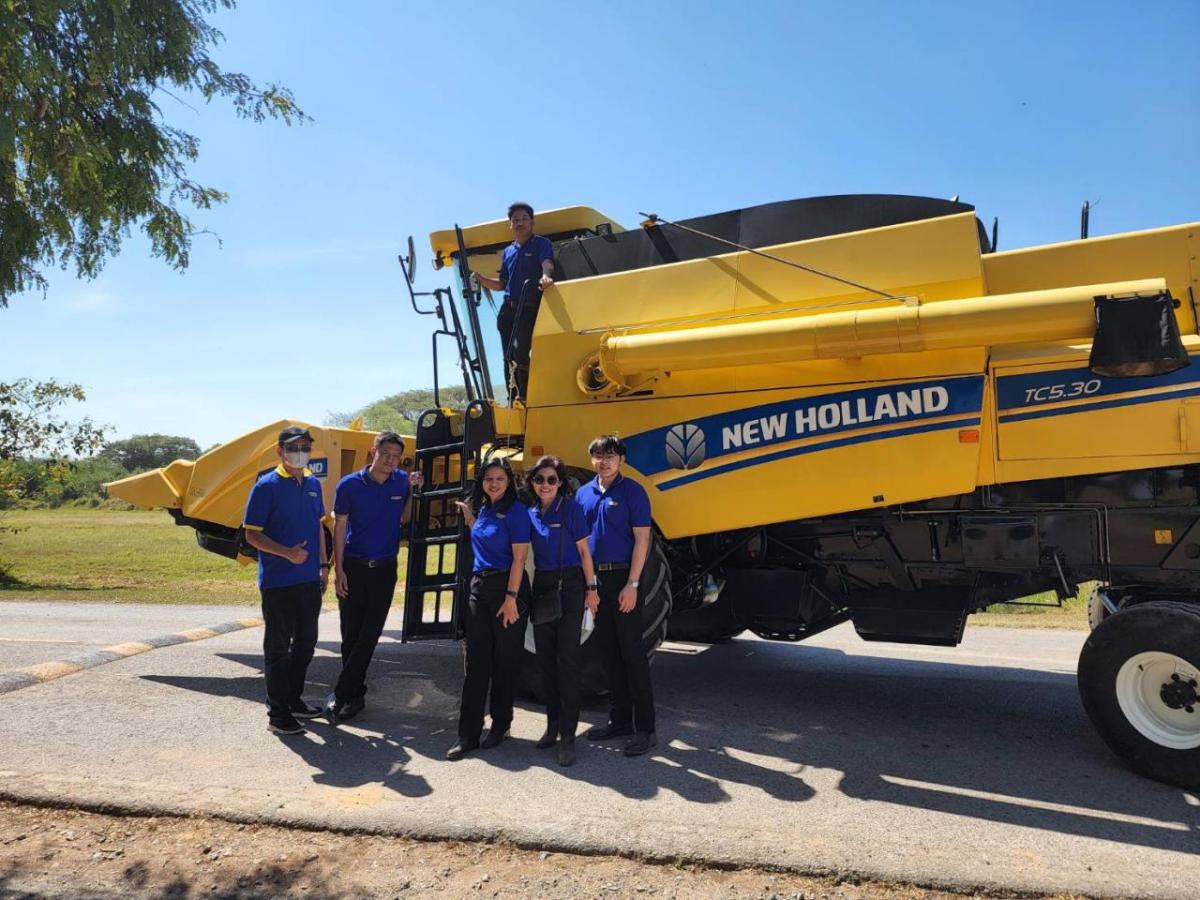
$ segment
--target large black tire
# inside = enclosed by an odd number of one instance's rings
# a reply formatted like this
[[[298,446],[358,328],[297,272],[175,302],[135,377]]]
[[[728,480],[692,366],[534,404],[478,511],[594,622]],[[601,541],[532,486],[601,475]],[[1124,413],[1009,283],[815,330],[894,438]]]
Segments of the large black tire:
[[[731,597],[723,590],[714,602],[694,609],[680,610],[673,613],[668,622],[668,639],[673,640],[700,643],[716,643],[728,640],[745,630],[745,626],[736,619],[733,612]]]
[[[651,659],[666,636],[672,605],[670,586],[670,571],[666,555],[660,539],[655,535],[647,562],[639,580],[643,607],[643,644],[647,657]],[[582,644],[582,694],[584,704],[594,703],[608,692],[607,681],[602,662],[598,643],[589,635]],[[533,650],[532,630],[527,633],[525,650],[523,654],[520,686],[522,695],[539,703],[544,702],[541,676]]]
[[[1200,789],[1200,667],[1200,605],[1173,601],[1156,601],[1132,606],[1104,619],[1091,634],[1082,649],[1078,667],[1078,684],[1083,705],[1094,726],[1108,746],[1135,771],[1153,779],[1193,790]]]

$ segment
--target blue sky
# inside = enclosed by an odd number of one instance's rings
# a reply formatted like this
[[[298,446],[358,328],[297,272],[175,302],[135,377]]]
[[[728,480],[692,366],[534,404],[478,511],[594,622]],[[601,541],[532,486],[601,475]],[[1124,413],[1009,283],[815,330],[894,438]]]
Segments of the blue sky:
[[[51,376],[81,382],[89,394],[83,410],[121,436],[154,431],[192,436],[204,447],[284,416],[321,423],[329,410],[348,411],[394,391],[431,385],[428,321],[411,314],[395,258],[409,232],[417,237],[419,285],[427,289],[450,283],[428,265],[428,232],[499,217],[511,199],[527,199],[539,208],[588,204],[629,226],[642,208],[681,218],[793,197],[862,192],[961,195],[987,221],[1000,216],[1002,249],[1076,237],[1081,201],[1094,200],[1093,235],[1200,220],[1200,2],[963,3],[959,2],[468,4],[248,2],[217,20],[227,39],[215,56],[227,68],[288,85],[315,122],[299,127],[241,122],[221,103],[191,109],[163,98],[168,119],[202,139],[196,178],[230,192],[230,203],[194,219],[221,237],[198,236],[186,275],[150,258],[138,236],[92,283],[54,270],[48,296],[20,295],[0,317],[0,379]]]

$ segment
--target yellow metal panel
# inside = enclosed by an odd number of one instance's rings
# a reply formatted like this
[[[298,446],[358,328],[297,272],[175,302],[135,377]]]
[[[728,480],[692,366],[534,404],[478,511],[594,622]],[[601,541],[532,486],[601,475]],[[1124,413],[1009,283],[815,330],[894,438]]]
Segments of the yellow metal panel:
[[[994,378],[990,377],[985,380],[981,417],[978,465],[976,477],[977,486],[996,484],[996,458],[998,454],[998,436],[996,426],[996,399]]]
[[[897,503],[974,489],[981,443],[960,443],[957,426],[943,427],[949,418],[928,418],[923,424],[943,430],[903,435],[904,422],[865,426],[836,434],[836,445],[823,435],[795,437],[706,460],[694,469],[646,473],[639,471],[632,453],[625,471],[648,488],[657,525],[671,538]],[[532,408],[529,413],[529,434],[542,436],[528,439],[580,469],[591,468],[585,447],[595,435],[612,431],[628,439],[674,425],[725,413],[754,415],[764,406],[889,386],[887,381],[668,399],[644,399],[597,405],[582,416],[576,407]],[[714,432],[706,437],[714,443],[721,438]],[[982,375],[975,382],[982,392]]]
[[[1178,454],[1185,449],[1180,440],[1179,400],[1164,400],[1138,407],[1106,409],[1058,418],[1047,418],[999,425],[1000,460],[1037,460],[1138,455]]]
[[[765,253],[851,279],[861,284],[901,296],[920,296],[929,301],[976,295],[983,290],[977,227],[973,212],[955,215],[764,248]],[[738,311],[756,309],[771,312],[783,305],[820,298],[833,305],[857,300],[877,303],[873,295],[821,276],[790,267],[754,254],[739,253],[718,258],[736,268],[735,307]],[[913,242],[920,242],[919,252]]]
[[[1094,298],[1098,296],[1160,295],[1166,286],[1160,278],[1096,284],[1021,293],[811,315],[776,316],[757,320],[629,334],[611,334],[604,337],[599,361],[604,373],[615,383],[625,383],[629,375],[665,370],[670,372],[817,359],[840,359],[890,353],[959,349],[1020,342],[1041,338],[1065,339],[1090,336],[1095,327]]]
[[[313,463],[322,487],[322,495],[327,511],[331,511],[336,484],[343,475],[366,464],[367,452],[372,447],[375,432],[316,426],[293,420],[281,420],[236,438],[209,451],[194,461],[176,461],[164,468],[134,476],[106,485],[108,494],[144,508],[164,507],[180,509],[187,517],[237,528],[241,523],[250,489],[260,474],[279,464],[275,449],[279,431],[288,424],[305,426],[313,436]],[[407,437],[407,451],[412,452],[414,440]]]
[[[984,274],[989,294],[1065,287],[1074,284],[1161,277],[1165,279],[1173,296],[1182,301],[1176,313],[1181,332],[1196,333],[1196,319],[1187,288],[1200,295],[1200,273],[1193,262],[1200,244],[1200,222],[1183,225],[995,253],[983,257]]]
[[[1200,454],[1200,399],[1184,400],[1179,411],[1180,417],[1180,437],[1182,444],[1182,448],[1185,452]]]
[[[535,212],[535,231],[542,235],[588,230],[595,230],[597,226],[606,223],[611,225],[614,233],[626,230],[612,219],[589,207],[574,206]],[[508,219],[504,218],[462,228],[464,243],[468,250],[511,242],[512,236]],[[446,259],[459,251],[455,231],[451,228],[430,233],[430,244],[436,258]]]
[[[1037,357],[1033,352],[996,354],[992,372],[998,386],[998,477],[1004,480],[1058,476],[1066,473],[1058,461],[1079,460],[1074,471],[1080,474],[1107,470],[1095,460],[1137,457],[1140,463],[1121,462],[1120,466],[1138,468],[1170,464],[1164,457],[1177,458],[1184,454],[1200,452],[1200,423],[1192,424],[1196,401],[1188,398],[1200,393],[1200,337],[1185,335],[1184,344],[1191,354],[1193,364],[1168,375],[1127,379],[1096,376],[1087,369],[1087,350],[1083,347],[1043,346],[1042,363],[1030,364]],[[1009,462],[1026,461],[1044,464],[1045,468],[1011,467]]]
[[[536,325],[531,358],[530,393],[531,406],[589,403],[572,378],[563,377],[599,350],[600,340],[607,331],[635,330],[639,332],[716,325],[732,316],[773,316],[790,309],[793,315],[816,315],[849,304],[859,309],[898,305],[896,301],[881,300],[829,280],[748,253],[738,252],[714,257],[564,282],[545,292]],[[880,289],[923,294],[929,301],[982,294],[977,232],[973,215],[964,214],[777,246],[769,252],[828,271],[841,272]],[[772,362],[773,373],[749,365],[732,371],[677,371],[646,386],[655,396],[686,396],[827,380],[855,380],[849,370],[830,376],[837,367],[818,364],[809,369]]]

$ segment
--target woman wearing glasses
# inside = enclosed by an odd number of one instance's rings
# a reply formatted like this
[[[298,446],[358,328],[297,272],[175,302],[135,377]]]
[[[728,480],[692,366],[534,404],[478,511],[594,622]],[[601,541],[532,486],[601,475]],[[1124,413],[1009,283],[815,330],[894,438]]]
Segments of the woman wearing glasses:
[[[525,629],[524,615],[529,594],[529,585],[524,568],[530,545],[529,509],[518,500],[513,472],[507,460],[494,458],[480,466],[470,497],[455,503],[469,528],[474,557],[466,629],[466,675],[463,687],[457,741],[446,754],[453,761],[480,747],[487,749],[497,746],[507,738],[513,716],[514,698]],[[480,741],[487,698],[492,722],[487,738]]]
[[[542,750],[558,744],[558,759],[561,766],[571,766],[576,760],[575,735],[579,717],[581,685],[581,626],[585,605],[595,616],[598,606],[597,586],[588,545],[590,530],[581,507],[573,500],[563,461],[554,455],[539,458],[530,473],[536,503],[529,511],[530,535],[536,569],[533,585],[532,617],[537,657],[547,704],[547,726],[536,746]]]

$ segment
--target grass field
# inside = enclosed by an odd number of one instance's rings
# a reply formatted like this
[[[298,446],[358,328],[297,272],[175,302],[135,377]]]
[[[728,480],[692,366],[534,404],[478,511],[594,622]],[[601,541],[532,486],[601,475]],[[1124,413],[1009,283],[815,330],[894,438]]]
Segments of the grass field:
[[[0,570],[7,565],[7,577],[0,578],[0,599],[31,599],[118,602],[191,603],[258,605],[255,569],[199,549],[191,528],[176,526],[165,512],[76,509],[12,511],[0,513]],[[1086,604],[1077,597],[1060,608],[997,606],[971,617],[970,624],[1046,628],[1086,628]]]
[[[6,577],[0,581],[0,599],[88,600],[114,602],[194,603],[258,605],[255,569],[199,549],[192,528],[177,527],[166,512],[63,509],[0,512],[0,566],[6,566]]]

